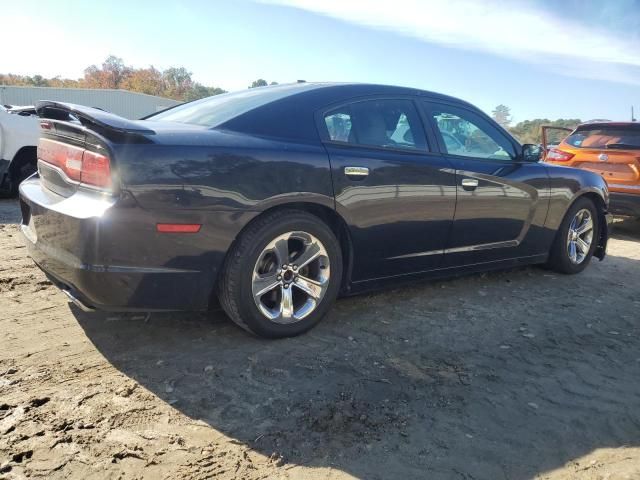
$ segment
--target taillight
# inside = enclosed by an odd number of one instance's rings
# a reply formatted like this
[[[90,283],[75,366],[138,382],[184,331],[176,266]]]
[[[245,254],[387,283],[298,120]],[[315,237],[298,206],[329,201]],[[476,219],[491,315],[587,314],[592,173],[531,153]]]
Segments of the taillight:
[[[72,145],[45,138],[39,140],[37,155],[39,160],[57,167],[61,169],[70,180],[104,189],[110,189],[112,185],[112,181],[110,167],[110,160],[108,156],[94,152]]]
[[[103,188],[110,189],[112,185],[110,166],[110,161],[107,156],[93,152],[85,150],[83,155],[81,177],[81,183],[87,184]]]
[[[82,148],[42,138],[41,138],[38,145],[37,152],[38,159],[55,166],[61,169],[69,179],[80,182],[81,176],[82,161],[84,149]]]
[[[545,161],[566,162],[572,159],[576,155],[556,148],[550,148],[545,157]]]

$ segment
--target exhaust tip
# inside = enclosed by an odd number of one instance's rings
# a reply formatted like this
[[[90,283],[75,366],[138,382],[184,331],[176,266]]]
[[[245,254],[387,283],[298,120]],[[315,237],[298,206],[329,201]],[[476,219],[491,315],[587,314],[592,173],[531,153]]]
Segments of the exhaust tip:
[[[86,312],[95,312],[96,309],[85,304],[71,293],[71,291],[67,289],[62,289],[62,292],[67,296],[70,301],[83,311]]]

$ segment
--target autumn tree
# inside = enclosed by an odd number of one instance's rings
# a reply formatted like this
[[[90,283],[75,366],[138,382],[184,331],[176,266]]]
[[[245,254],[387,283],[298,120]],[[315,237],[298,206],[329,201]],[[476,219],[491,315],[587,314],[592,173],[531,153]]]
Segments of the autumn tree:
[[[126,65],[121,58],[111,55],[100,66],[92,65],[85,69],[83,79],[65,79],[58,77],[47,79],[40,75],[26,76],[11,74],[0,74],[0,85],[52,87],[62,88],[71,87],[79,87],[99,89],[123,89],[135,92],[166,97],[181,101],[189,101],[227,92],[221,88],[206,86],[194,81],[191,72],[183,67],[173,67],[161,71],[152,66],[145,68],[137,69]]]
[[[120,88],[122,83],[132,72],[132,68],[126,66],[121,58],[111,55],[103,63],[101,69],[95,65],[92,65],[85,70],[84,83],[87,88],[93,88],[116,89]]]
[[[120,88],[131,91],[153,95],[160,96],[164,94],[164,86],[163,73],[152,66],[148,68],[142,69],[134,69],[121,83]]]
[[[504,128],[508,128],[512,121],[510,112],[510,108],[500,103],[492,112],[492,116],[494,120]]]
[[[48,85],[49,87],[60,88],[79,88],[81,85],[81,80],[65,79],[58,77],[47,79]]]

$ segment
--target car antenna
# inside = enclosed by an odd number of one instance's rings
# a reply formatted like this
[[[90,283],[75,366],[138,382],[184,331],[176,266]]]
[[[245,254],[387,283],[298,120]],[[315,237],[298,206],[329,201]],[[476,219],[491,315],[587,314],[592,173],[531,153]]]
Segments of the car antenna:
[[[634,115],[634,107],[632,104],[631,109],[631,120],[632,122],[636,122],[637,120]]]

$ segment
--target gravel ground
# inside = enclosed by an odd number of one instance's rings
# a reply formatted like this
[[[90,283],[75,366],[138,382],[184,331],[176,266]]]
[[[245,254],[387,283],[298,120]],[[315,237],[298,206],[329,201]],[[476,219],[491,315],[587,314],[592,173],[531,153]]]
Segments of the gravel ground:
[[[259,341],[236,328],[222,315],[177,314],[127,315],[86,314],[70,306],[27,257],[18,230],[18,203],[2,201],[0,209],[0,478],[92,478],[401,479],[419,478],[440,479],[640,479],[640,221],[619,222],[605,262],[594,262],[581,276],[560,276],[536,267],[421,284],[339,301],[328,317],[308,335],[281,341]]]

